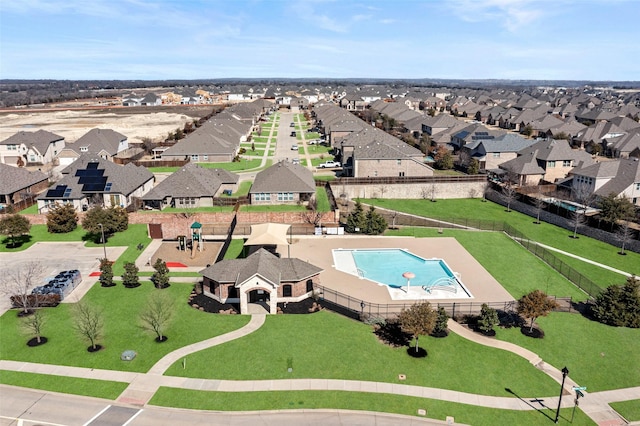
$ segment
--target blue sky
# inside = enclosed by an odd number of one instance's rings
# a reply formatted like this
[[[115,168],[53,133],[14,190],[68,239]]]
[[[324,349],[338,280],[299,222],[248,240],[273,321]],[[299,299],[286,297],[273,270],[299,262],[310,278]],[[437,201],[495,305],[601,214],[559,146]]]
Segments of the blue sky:
[[[366,1],[334,0],[0,0],[0,78],[103,79],[290,78],[427,78],[615,80],[640,80],[640,0],[372,0]]]

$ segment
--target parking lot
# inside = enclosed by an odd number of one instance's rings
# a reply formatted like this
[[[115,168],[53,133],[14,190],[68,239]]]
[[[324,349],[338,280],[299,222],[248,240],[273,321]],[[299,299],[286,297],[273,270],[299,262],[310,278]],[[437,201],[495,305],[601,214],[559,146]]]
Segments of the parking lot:
[[[85,247],[83,242],[38,242],[26,250],[20,252],[6,253],[0,253],[0,276],[3,276],[3,270],[18,268],[31,261],[39,261],[44,267],[45,273],[41,280],[36,285],[44,285],[44,278],[55,276],[60,271],[76,269],[80,270],[82,281],[64,301],[76,301],[97,281],[97,277],[88,277],[91,273],[99,270],[99,259],[104,257],[103,247]],[[108,259],[117,259],[127,247],[106,247]],[[10,300],[3,295],[0,299],[0,315],[10,308]]]

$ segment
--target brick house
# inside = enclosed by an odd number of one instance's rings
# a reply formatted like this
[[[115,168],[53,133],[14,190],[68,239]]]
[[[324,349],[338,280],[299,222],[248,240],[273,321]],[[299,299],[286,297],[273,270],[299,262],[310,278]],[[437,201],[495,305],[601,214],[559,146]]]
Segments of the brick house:
[[[280,258],[264,249],[260,249],[244,259],[227,259],[210,266],[200,272],[203,276],[203,291],[205,295],[223,303],[240,303],[240,314],[248,314],[248,305],[252,303],[266,305],[270,314],[277,314],[277,303],[294,302],[304,300],[312,295],[314,287],[319,284],[319,275],[322,270],[314,265],[295,258]]]
[[[251,204],[295,204],[307,202],[315,196],[315,183],[312,172],[299,164],[295,164],[284,161],[281,161],[258,173],[249,192]]]
[[[48,186],[48,176],[38,171],[29,171],[23,168],[15,167],[0,163],[0,208],[10,206],[30,196],[35,195],[45,190]]]

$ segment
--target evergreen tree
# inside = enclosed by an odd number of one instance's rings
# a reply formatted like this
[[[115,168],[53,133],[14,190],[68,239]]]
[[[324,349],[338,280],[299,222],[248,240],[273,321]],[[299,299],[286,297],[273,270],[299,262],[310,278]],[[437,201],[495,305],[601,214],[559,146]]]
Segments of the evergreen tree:
[[[346,232],[351,233],[360,233],[364,232],[365,224],[365,216],[364,211],[362,205],[357,199],[353,211],[348,215],[345,227]]]
[[[102,287],[111,287],[115,285],[113,281],[114,273],[113,275],[112,263],[108,259],[102,258],[104,259],[100,259],[100,268],[101,274],[99,280]]]
[[[169,274],[168,276],[169,271],[165,263],[162,259],[158,258],[152,267],[156,270],[152,275],[151,280],[154,284],[156,288],[161,289],[167,288],[169,285]]]
[[[640,328],[640,281],[634,276],[630,276],[623,286],[619,285],[611,285],[604,291],[597,296],[595,303],[592,307],[592,312],[596,320],[605,324],[615,326],[636,328]]]
[[[100,206],[95,206],[88,211],[82,221],[82,227],[93,236],[94,241],[101,242],[102,231],[104,230],[105,238],[117,232],[125,231],[128,227],[128,215],[125,209],[118,206],[113,206],[105,209]]]
[[[482,332],[487,333],[493,331],[494,326],[499,325],[499,320],[498,315],[496,310],[490,307],[486,303],[482,303],[480,318],[478,321],[478,327]]]
[[[433,331],[433,335],[440,336],[446,335],[447,331],[447,326],[449,317],[444,307],[439,307],[437,312],[437,316],[435,326]]]
[[[124,265],[124,273],[122,276],[123,285],[128,288],[134,288],[140,286],[138,274],[139,269],[135,264],[127,261]]]
[[[469,165],[467,169],[468,174],[478,174],[480,165],[478,160],[474,158],[472,158],[469,163]]]
[[[370,235],[377,235],[383,233],[387,228],[387,222],[382,215],[376,212],[374,206],[370,206],[368,211],[365,216],[364,233]]]
[[[47,214],[47,224],[48,232],[53,233],[67,233],[76,229],[78,224],[78,216],[73,204],[67,204],[57,204],[52,208],[50,208]]]

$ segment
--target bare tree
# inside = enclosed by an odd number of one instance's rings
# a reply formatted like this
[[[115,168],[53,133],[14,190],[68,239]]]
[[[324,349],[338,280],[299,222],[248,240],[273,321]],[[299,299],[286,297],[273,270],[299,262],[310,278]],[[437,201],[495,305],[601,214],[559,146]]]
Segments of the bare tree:
[[[630,226],[630,219],[625,219],[627,220],[622,220],[616,232],[616,238],[620,241],[621,245],[621,250],[617,253],[621,255],[626,255],[625,247],[631,240],[633,235],[633,231]]]
[[[573,234],[570,238],[578,239],[577,233],[579,228],[583,226],[586,222],[586,217],[583,209],[578,209],[571,212],[570,217],[570,223],[573,229]]]
[[[32,335],[36,336],[28,342],[28,346],[37,346],[47,342],[47,338],[42,336],[42,329],[45,323],[45,317],[42,309],[35,309],[31,315],[22,318],[22,326],[26,331]]]
[[[315,197],[310,199],[306,210],[300,213],[302,218],[304,222],[316,226],[320,225],[323,216],[323,212],[319,212],[317,209],[317,201]]]
[[[429,188],[427,187],[422,187],[421,190],[421,195],[422,199],[428,199],[429,197]]]
[[[534,197],[532,197],[532,201],[536,210],[536,219],[535,224],[539,224],[541,223],[540,218],[541,213],[547,203],[544,200],[540,185],[539,186],[538,184],[536,193]]]
[[[503,183],[502,188],[501,195],[503,199],[507,205],[507,212],[511,212],[510,206],[512,202],[516,200],[517,194],[516,183],[518,179],[517,174],[510,169],[506,169],[505,168],[506,172],[503,178]]]
[[[103,313],[97,308],[84,301],[80,301],[73,307],[74,321],[74,328],[83,339],[87,340],[91,344],[87,351],[94,352],[102,348],[97,344],[97,340],[99,340],[102,334],[103,326]]]
[[[386,185],[380,185],[379,187],[380,195],[381,193],[380,198],[384,198],[384,195],[387,190],[388,189]]]
[[[170,322],[172,318],[174,301],[167,292],[153,291],[149,297],[146,305],[140,315],[140,319],[142,322],[142,327],[147,330],[154,332],[156,335],[156,341],[163,342],[167,340],[167,336],[163,334],[167,326]]]
[[[430,191],[430,198],[431,202],[436,202],[436,196],[438,187],[437,186],[435,182],[434,182],[432,183],[431,183],[429,191]]]
[[[42,263],[35,261],[31,261],[26,263],[4,271],[0,273],[0,293],[13,299],[13,304],[20,308],[22,315],[28,315],[37,305],[37,297],[31,295],[31,291],[43,278],[45,269]]]

